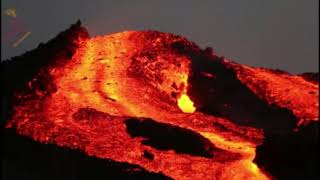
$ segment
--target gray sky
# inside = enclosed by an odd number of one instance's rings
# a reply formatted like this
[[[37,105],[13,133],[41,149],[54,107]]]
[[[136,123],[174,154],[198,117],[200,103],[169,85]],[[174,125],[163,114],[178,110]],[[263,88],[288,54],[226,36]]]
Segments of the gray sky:
[[[41,42],[46,42],[68,27],[78,19],[82,21],[83,25],[88,29],[91,36],[106,34],[127,30],[139,30],[150,29],[182,35],[195,42],[201,47],[211,46],[218,54],[242,64],[282,69],[294,73],[318,71],[319,61],[319,0],[313,0],[206,0],[161,0],[157,1],[149,0],[71,0],[2,0],[2,33],[1,60],[14,56],[19,55],[28,50],[32,50]],[[21,31],[26,32],[30,31],[32,33],[16,47],[12,46],[23,34],[5,39],[10,28],[10,23],[14,18],[7,16],[3,11],[8,8],[15,8],[18,20],[23,24]]]

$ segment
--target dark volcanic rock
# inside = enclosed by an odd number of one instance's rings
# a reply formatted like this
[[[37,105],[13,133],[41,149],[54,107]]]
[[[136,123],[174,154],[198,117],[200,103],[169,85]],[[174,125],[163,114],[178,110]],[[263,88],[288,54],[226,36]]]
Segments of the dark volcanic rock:
[[[299,131],[286,134],[267,134],[266,138],[262,145],[258,146],[256,152],[256,157],[254,161],[262,168],[269,172],[275,177],[279,179],[314,179],[314,180],[319,178],[319,174],[318,170],[319,166],[319,159],[318,151],[319,153],[318,140],[318,122],[313,122]]]
[[[154,154],[153,154],[146,150],[144,150],[143,155],[144,157],[150,160],[154,160]]]
[[[203,157],[212,158],[214,154],[214,145],[207,139],[203,137],[199,134],[190,130],[171,125],[166,123],[162,123],[146,118],[132,118],[125,121],[128,133],[133,137],[142,137],[146,138],[142,143],[153,147],[158,149],[165,150],[169,150],[171,149],[178,153],[184,153],[192,155],[203,156]]]
[[[16,134],[13,129],[3,129],[4,140],[2,144],[3,159],[2,160],[2,179],[7,180],[21,180],[19,179],[30,180],[40,179],[47,180],[85,180],[92,179],[96,180],[109,179],[153,179],[158,180],[173,179],[160,173],[150,172],[137,165],[123,162],[117,162],[110,159],[101,159],[89,156],[79,151],[59,147],[52,144],[44,144]]]
[[[319,83],[319,73],[315,73],[309,72],[308,73],[304,73],[299,76],[301,76],[306,80],[310,82],[317,83]]]
[[[227,62],[224,61],[223,57],[218,57],[212,54],[207,54],[193,50],[189,50],[190,57],[193,59],[192,70],[192,74],[189,80],[191,86],[188,92],[195,103],[197,107],[197,109],[205,113],[220,117],[223,117],[232,121],[240,125],[250,126],[263,129],[267,132],[287,132],[292,130],[296,123],[297,119],[290,110],[278,106],[274,104],[269,104],[261,99],[253,92],[249,89],[247,85],[241,82],[237,77],[234,68],[229,66]]]

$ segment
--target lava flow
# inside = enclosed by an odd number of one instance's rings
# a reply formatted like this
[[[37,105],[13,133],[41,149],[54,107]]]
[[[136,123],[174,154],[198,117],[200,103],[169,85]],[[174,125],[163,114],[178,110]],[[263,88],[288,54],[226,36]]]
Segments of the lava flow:
[[[190,96],[189,90],[193,86],[188,79],[193,75],[192,64],[194,60],[182,51],[177,51],[176,47],[182,49],[186,47],[198,51],[202,51],[196,45],[179,36],[153,31],[125,31],[119,33],[91,38],[78,38],[76,51],[70,59],[57,58],[55,63],[42,67],[36,76],[29,82],[25,91],[17,93],[18,102],[15,106],[13,115],[6,127],[15,127],[20,134],[32,137],[34,140],[80,150],[91,156],[138,165],[151,172],[162,173],[169,178],[181,179],[271,179],[253,161],[256,154],[256,147],[263,142],[263,130],[258,128],[239,125],[225,117],[219,117],[202,111],[194,101],[195,97]],[[305,105],[301,104],[294,107],[294,113],[299,114]],[[311,119],[317,119],[316,114],[307,112]],[[43,86],[39,86],[39,82],[43,83],[43,77],[48,77]],[[308,86],[314,86],[305,81]]]

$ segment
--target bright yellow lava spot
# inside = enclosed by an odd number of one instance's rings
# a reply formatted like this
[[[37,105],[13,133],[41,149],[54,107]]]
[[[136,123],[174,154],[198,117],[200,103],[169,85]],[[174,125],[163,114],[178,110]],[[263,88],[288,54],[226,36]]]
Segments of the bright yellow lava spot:
[[[193,103],[189,97],[185,94],[182,94],[180,98],[178,100],[178,105],[181,110],[186,113],[191,113],[195,112],[196,108],[195,108]]]

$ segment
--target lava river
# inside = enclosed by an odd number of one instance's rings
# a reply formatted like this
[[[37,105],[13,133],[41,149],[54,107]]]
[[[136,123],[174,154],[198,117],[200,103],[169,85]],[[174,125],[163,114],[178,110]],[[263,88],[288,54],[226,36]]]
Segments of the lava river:
[[[139,165],[149,171],[162,173],[166,176],[176,179],[270,179],[254,162],[256,146],[263,142],[263,130],[251,127],[240,126],[225,118],[220,118],[198,111],[187,91],[192,85],[188,80],[192,72],[190,57],[171,48],[178,42],[185,46],[198,47],[184,38],[170,34],[151,31],[126,31],[124,32],[91,38],[83,38],[78,40],[78,47],[70,60],[61,65],[43,67],[35,77],[28,84],[27,91],[17,94],[17,99],[23,99],[14,109],[14,114],[6,127],[15,127],[20,134],[32,137],[34,140],[80,150],[91,156]],[[39,88],[36,82],[45,73],[49,75],[48,81],[45,88]],[[148,159],[143,154],[153,154]]]

